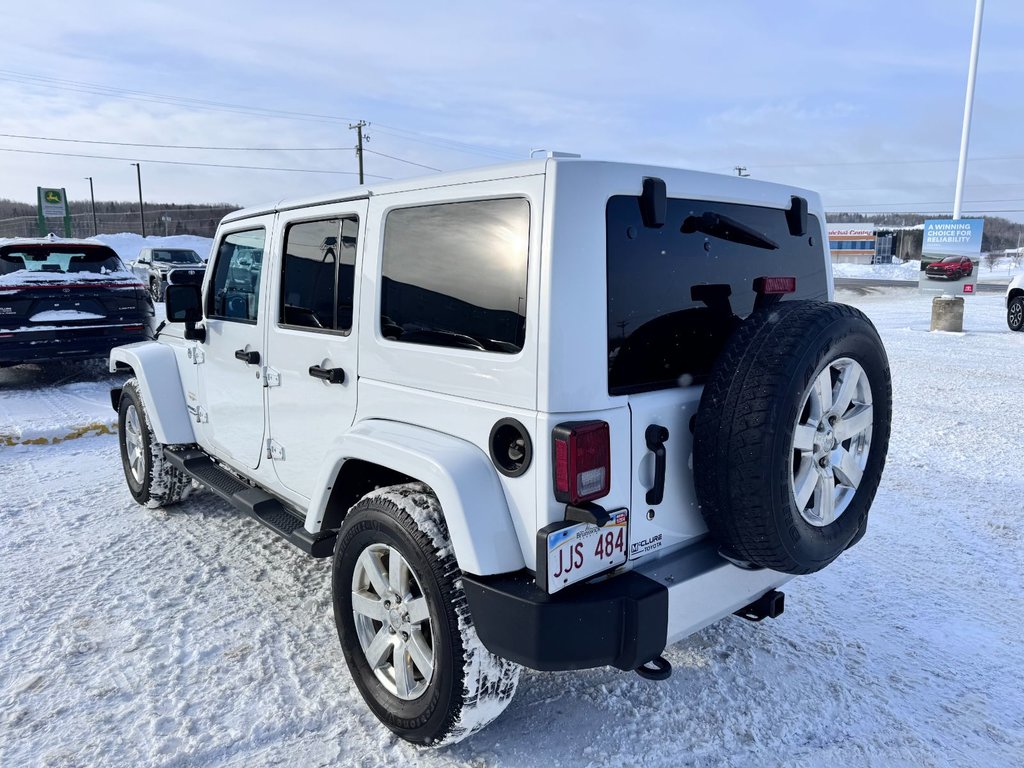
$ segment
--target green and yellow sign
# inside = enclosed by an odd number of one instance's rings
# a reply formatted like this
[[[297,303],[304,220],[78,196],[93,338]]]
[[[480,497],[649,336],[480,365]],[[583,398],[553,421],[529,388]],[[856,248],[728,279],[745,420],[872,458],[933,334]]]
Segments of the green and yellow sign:
[[[38,226],[40,238],[48,234],[47,218],[58,218],[63,219],[65,237],[71,237],[71,219],[64,188],[47,188],[37,187]]]

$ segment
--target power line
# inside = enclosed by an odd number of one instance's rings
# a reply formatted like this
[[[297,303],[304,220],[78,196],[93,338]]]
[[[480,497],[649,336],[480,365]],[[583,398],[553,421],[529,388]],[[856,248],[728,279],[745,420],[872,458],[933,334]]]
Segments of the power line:
[[[122,88],[98,84],[37,75],[12,70],[0,69],[0,79],[35,86],[95,95],[101,95],[129,100],[185,107],[203,110],[218,111],[315,122],[340,123],[356,121],[356,118],[258,107]],[[394,126],[376,124],[385,133],[410,141],[438,146],[454,151],[488,156],[504,159],[518,159],[517,155],[484,150],[480,147],[453,140],[414,137],[427,135],[419,132]]]
[[[879,202],[867,204],[855,203],[846,203],[842,204],[825,206],[827,208],[851,208],[873,206],[912,206],[943,205],[947,201],[927,201],[925,202]],[[1024,198],[1004,198],[1000,199],[978,200],[965,201],[973,204],[984,203],[1007,203],[1024,202]]]
[[[438,172],[443,172],[442,169],[437,168],[427,165],[407,160],[377,151],[368,149],[364,147],[362,151],[368,153],[377,155],[404,163],[415,166]]]
[[[774,164],[766,164],[750,163],[747,167],[753,169],[776,168],[790,168],[848,166],[879,165],[901,165],[918,164],[957,163],[957,158],[949,158],[945,159],[917,159],[895,160],[851,161],[821,162]],[[1003,156],[975,157],[971,156],[971,162],[980,161],[1024,161],[1024,157],[1018,156]],[[728,170],[735,170],[731,166]],[[725,167],[719,168],[726,171]]]
[[[74,138],[67,138],[52,136],[31,136],[20,133],[0,133],[0,137],[26,139],[30,141],[57,141],[78,144],[101,144],[107,146],[137,146],[162,150],[212,150],[220,152],[347,152],[357,147],[351,146],[211,146],[192,144],[159,144],[134,141],[102,141],[98,139]],[[364,146],[364,151],[398,162],[441,173],[442,169],[368,149]]]
[[[0,69],[0,78],[25,84],[97,95],[104,95],[131,100],[191,107],[210,110],[251,114],[289,119],[310,120],[321,122],[342,122],[354,119],[349,117],[319,114],[244,105],[122,88],[93,83],[56,78],[9,70]]]
[[[41,141],[135,147],[173,149],[200,150],[233,151],[347,151],[352,150],[353,146],[337,147],[257,147],[181,145],[95,140],[35,136],[27,135],[0,133],[0,137]]]
[[[331,174],[338,175],[359,175],[355,172],[324,169],[291,168],[241,165],[150,159],[140,161],[145,163],[185,166],[222,168],[252,170]],[[67,157],[74,157],[107,160],[130,161],[137,161],[137,158],[94,155],[89,154],[56,152],[22,149],[6,148],[0,147],[0,151],[8,152]],[[368,174],[366,175],[389,181],[392,177]]]

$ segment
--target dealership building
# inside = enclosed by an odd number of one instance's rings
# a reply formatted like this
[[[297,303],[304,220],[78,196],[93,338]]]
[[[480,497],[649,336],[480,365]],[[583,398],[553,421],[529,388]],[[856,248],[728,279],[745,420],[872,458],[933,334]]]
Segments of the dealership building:
[[[850,224],[844,223],[828,223],[829,246],[833,263],[867,264],[890,263],[893,257],[892,237],[889,233],[876,235],[875,224],[863,223]]]

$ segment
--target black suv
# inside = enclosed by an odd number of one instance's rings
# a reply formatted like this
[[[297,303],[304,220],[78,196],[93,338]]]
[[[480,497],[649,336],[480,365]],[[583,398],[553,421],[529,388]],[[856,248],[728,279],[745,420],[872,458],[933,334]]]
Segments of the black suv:
[[[114,346],[146,339],[154,308],[142,283],[125,266],[112,249],[99,243],[48,238],[0,240],[0,366],[14,365],[25,362],[106,357]]]

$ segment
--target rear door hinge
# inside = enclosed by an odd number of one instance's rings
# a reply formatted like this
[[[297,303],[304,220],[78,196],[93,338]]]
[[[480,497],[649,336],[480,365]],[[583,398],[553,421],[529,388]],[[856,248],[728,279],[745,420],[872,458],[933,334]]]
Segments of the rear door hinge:
[[[280,373],[276,370],[268,366],[263,366],[263,387],[275,387],[281,385]]]
[[[285,456],[283,447],[278,443],[272,439],[268,438],[266,442],[266,458],[276,460],[284,460]]]
[[[194,365],[198,365],[205,362],[205,352],[197,345],[188,348],[187,355]]]

